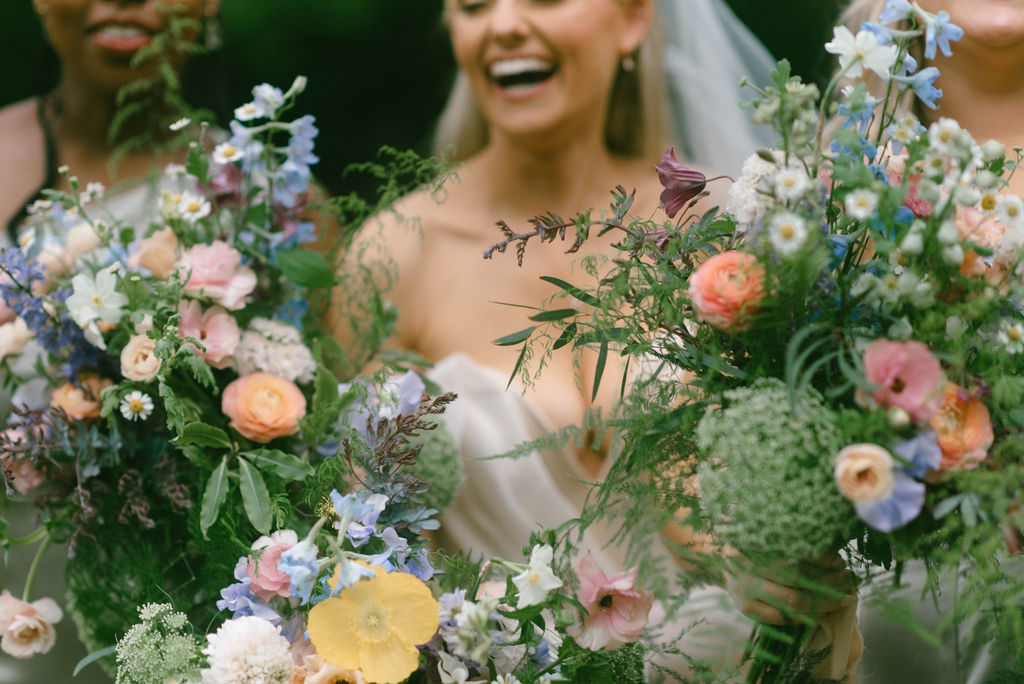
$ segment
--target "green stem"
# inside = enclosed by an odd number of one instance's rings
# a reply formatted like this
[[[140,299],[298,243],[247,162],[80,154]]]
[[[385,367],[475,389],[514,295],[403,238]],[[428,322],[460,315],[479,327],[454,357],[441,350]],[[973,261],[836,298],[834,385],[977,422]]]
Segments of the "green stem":
[[[822,98],[819,110],[819,114],[817,130],[814,149],[814,157],[816,160],[821,158],[821,149],[825,124],[825,118],[828,105],[831,99],[832,93],[837,85],[851,68],[855,65],[860,64],[861,60],[857,59],[852,61],[838,73],[833,78],[828,85]],[[817,161],[813,168],[812,178],[817,176],[818,166]]]
[[[22,537],[10,539],[9,542],[10,545],[27,545],[39,543],[41,541],[46,537],[48,533],[45,527],[40,527],[27,535]]]
[[[31,588],[38,568],[44,554],[50,543],[50,538],[47,532],[41,542],[34,558],[28,572],[25,583],[22,598],[23,602],[28,602],[31,594]]]

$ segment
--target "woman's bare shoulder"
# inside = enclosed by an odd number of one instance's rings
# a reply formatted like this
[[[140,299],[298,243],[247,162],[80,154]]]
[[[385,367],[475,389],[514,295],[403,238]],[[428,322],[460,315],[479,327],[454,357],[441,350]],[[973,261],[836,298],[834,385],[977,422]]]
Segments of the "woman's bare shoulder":
[[[0,164],[0,219],[5,221],[16,212],[18,207],[37,189],[45,175],[45,143],[36,118],[36,100],[25,100],[0,109],[0,148],[3,152],[3,160]]]

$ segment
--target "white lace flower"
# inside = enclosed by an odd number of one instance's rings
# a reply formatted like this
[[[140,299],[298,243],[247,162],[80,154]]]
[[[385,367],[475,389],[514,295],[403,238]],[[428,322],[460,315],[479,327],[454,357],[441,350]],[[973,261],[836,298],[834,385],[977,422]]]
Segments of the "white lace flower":
[[[203,684],[237,684],[241,682],[258,682],[262,684],[291,684],[294,669],[288,641],[280,633],[278,629],[266,620],[253,616],[247,616],[227,621],[215,633],[208,636],[208,646],[202,651],[208,658],[209,667],[201,671]]]
[[[889,80],[897,55],[897,48],[893,45],[879,45],[874,34],[868,31],[861,30],[854,36],[850,30],[843,26],[836,26],[834,30],[834,39],[825,45],[825,50],[838,56],[840,69],[845,71],[847,77],[858,78],[862,75],[864,67],[871,70],[884,80]]]
[[[528,568],[511,579],[519,591],[519,608],[540,604],[546,599],[549,592],[562,586],[562,580],[555,576],[551,568],[553,557],[553,547],[546,544],[536,547],[532,550]]]
[[[175,121],[169,125],[169,130],[176,132],[181,131],[191,123],[191,119],[184,117]]]
[[[117,322],[123,314],[123,307],[129,302],[124,295],[116,291],[116,276],[105,269],[98,272],[94,278],[86,273],[79,273],[72,278],[73,293],[67,298],[66,305],[72,318],[83,330],[91,322],[98,320]]]
[[[99,182],[89,182],[86,187],[85,190],[80,193],[80,200],[83,204],[92,201],[97,201],[103,198],[105,191],[105,186]]]
[[[997,203],[997,215],[1000,221],[1011,227],[1019,227],[1024,226],[1024,203],[1019,196],[1008,195],[999,197]]]
[[[242,159],[245,156],[242,150],[232,145],[227,141],[216,146],[213,153],[213,158],[216,163],[223,164],[234,162]]]
[[[746,231],[758,223],[773,206],[773,200],[769,193],[768,179],[777,172],[777,166],[755,153],[745,160],[739,177],[729,190],[726,211],[736,218],[739,232]],[[776,153],[777,158],[782,153]]]
[[[147,394],[137,390],[129,393],[122,400],[119,407],[121,413],[124,418],[130,421],[145,420],[150,416],[154,408],[152,398]]]
[[[1009,354],[1018,354],[1024,351],[1024,325],[1019,321],[1003,321],[1000,326],[997,336],[998,340]]]
[[[768,230],[769,240],[776,251],[780,254],[787,256],[794,254],[805,244],[808,234],[805,220],[798,215],[787,211],[783,211],[774,215],[770,222]]]
[[[856,220],[863,221],[870,219],[874,213],[878,205],[878,195],[867,188],[862,188],[849,193],[846,197],[845,204],[848,215]]]
[[[234,355],[234,367],[241,376],[256,372],[266,372],[293,382],[305,383],[313,379],[316,369],[316,363],[309,349],[301,341],[301,335],[295,328],[286,324],[262,318],[255,318],[250,324],[250,328],[242,334],[238,347]]]
[[[183,193],[178,203],[178,210],[182,218],[191,223],[193,223],[209,215],[211,211],[211,203],[203,197],[192,193]]]

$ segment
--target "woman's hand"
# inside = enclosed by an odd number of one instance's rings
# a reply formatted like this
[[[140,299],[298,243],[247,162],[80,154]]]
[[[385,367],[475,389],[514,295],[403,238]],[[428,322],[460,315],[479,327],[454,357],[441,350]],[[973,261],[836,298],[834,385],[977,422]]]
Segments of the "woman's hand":
[[[786,564],[777,564],[771,567],[756,567],[749,560],[736,558],[733,573],[726,576],[726,587],[736,606],[750,618],[769,624],[783,625],[801,621],[800,615],[820,624],[826,616],[856,603],[852,574],[838,553],[823,558]]]

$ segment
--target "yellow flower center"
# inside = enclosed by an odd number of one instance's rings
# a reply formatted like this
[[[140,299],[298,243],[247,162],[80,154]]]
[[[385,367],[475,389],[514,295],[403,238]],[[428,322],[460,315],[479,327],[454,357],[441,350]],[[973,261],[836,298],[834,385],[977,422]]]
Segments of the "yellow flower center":
[[[193,201],[188,204],[186,208],[188,212],[192,213],[196,213],[200,211],[201,206],[198,202]]]
[[[364,608],[358,620],[357,627],[360,638],[367,641],[378,642],[382,640],[387,636],[389,631],[387,625],[387,612],[385,608],[379,605],[369,605]]]
[[[91,296],[90,303],[95,308],[100,308],[103,304],[104,300],[102,294],[97,293]]]
[[[1007,335],[1009,339],[1015,342],[1021,340],[1024,336],[1024,329],[1019,325],[1016,324],[1009,327],[1007,331]]]
[[[138,414],[142,412],[144,408],[143,402],[138,399],[132,399],[129,403],[128,407],[131,412],[135,414]]]
[[[535,571],[531,571],[527,577],[528,584],[534,585],[539,583],[541,578],[539,574]]]
[[[854,54],[858,59],[863,60],[865,56],[865,54],[863,50],[857,49]]]
[[[23,249],[32,241],[32,237],[31,232],[22,236],[20,240],[20,245]]]
[[[180,202],[182,198],[182,194],[175,194],[173,195],[172,196],[172,200],[176,203]]]
[[[995,196],[991,194],[986,194],[981,200],[980,206],[984,210],[989,211],[995,208],[997,200]]]
[[[787,188],[793,188],[796,184],[796,178],[791,176],[787,177],[784,177],[782,181],[783,185]]]
[[[795,231],[791,224],[783,224],[780,228],[779,232],[782,238],[788,240],[794,237]]]
[[[237,151],[232,145],[228,145],[223,149],[223,153],[225,157],[231,157],[235,155]]]
[[[940,132],[939,137],[940,141],[944,143],[949,142],[953,136],[953,132],[949,129],[945,129]]]
[[[1020,213],[1020,208],[1015,204],[1009,203],[1006,207],[1006,212],[1007,216],[1011,217],[1015,217]]]

